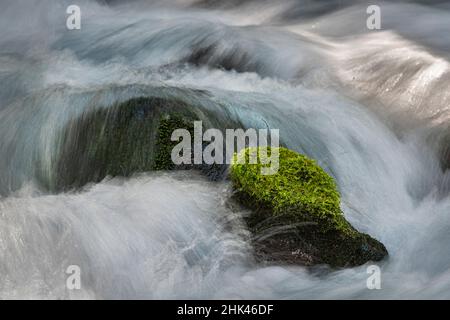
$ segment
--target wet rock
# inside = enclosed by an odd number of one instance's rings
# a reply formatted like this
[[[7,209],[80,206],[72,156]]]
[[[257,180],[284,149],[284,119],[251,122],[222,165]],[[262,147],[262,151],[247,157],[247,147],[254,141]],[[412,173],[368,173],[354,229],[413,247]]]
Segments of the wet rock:
[[[340,197],[333,179],[311,159],[285,148],[270,149],[270,152],[279,152],[279,171],[271,175],[261,175],[261,159],[260,148],[247,148],[239,153],[231,167],[230,174],[236,194],[235,199],[253,211],[246,220],[252,233],[256,256],[260,261],[293,264],[311,265],[324,263],[336,267],[348,267],[360,265],[370,261],[379,261],[389,254],[384,245],[366,234],[359,232],[346,221],[340,207]],[[249,164],[249,155],[258,156],[258,164]],[[239,158],[245,158],[241,165],[237,162]]]

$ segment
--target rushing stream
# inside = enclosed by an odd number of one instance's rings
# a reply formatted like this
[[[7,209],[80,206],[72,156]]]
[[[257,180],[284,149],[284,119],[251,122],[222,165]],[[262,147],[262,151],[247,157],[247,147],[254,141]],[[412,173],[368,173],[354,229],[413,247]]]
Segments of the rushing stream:
[[[450,298],[450,173],[450,80],[450,3],[441,0],[431,4],[397,1],[382,3],[382,31],[367,30],[365,1],[276,0],[272,1],[77,1],[82,11],[82,30],[66,30],[66,8],[72,1],[0,1],[0,298],[284,298]],[[280,137],[286,146],[313,158],[337,180],[345,216],[356,228],[382,241],[389,251],[389,259],[378,263],[382,271],[382,290],[367,290],[367,266],[329,272],[325,267],[313,268],[257,265],[252,257],[249,236],[241,217],[246,212],[228,205],[231,188],[228,181],[211,182],[197,172],[149,172],[126,178],[109,178],[74,192],[50,193],[39,182],[51,178],[61,143],[60,131],[72,120],[93,108],[106,108],[118,102],[141,96],[173,97],[199,105],[220,119],[238,121],[246,127],[280,128]],[[66,289],[67,266],[78,265],[82,272],[82,290]]]

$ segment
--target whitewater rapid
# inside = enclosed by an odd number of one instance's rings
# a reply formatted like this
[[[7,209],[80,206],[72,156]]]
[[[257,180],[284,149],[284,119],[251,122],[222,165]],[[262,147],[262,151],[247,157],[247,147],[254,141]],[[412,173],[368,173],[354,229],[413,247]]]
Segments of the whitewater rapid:
[[[250,1],[239,8],[192,6],[192,1],[140,2],[110,6],[91,1],[81,1],[83,24],[81,31],[66,31],[64,21],[65,1],[18,1],[4,6],[0,25],[0,117],[0,298],[84,298],[93,299],[130,298],[328,298],[450,298],[450,174],[443,169],[442,149],[449,136],[450,73],[448,39],[449,10],[413,4],[386,4],[386,30],[373,33],[359,31],[358,20],[364,25],[365,5],[348,6],[317,17],[300,11],[296,17],[290,9],[302,2],[288,1],[259,4]],[[342,196],[342,208],[347,219],[358,229],[384,242],[391,256],[378,264],[382,271],[382,290],[367,290],[367,265],[333,272],[324,267],[312,268],[257,265],[252,257],[249,234],[242,219],[247,212],[230,204],[231,191],[228,181],[212,182],[196,172],[144,173],[128,178],[110,178],[76,191],[52,195],[39,184],[40,177],[52,178],[64,126],[93,108],[108,108],[116,103],[140,96],[175,97],[215,114],[217,118],[241,123],[246,127],[279,128],[282,141],[288,147],[312,157],[335,178]],[[82,273],[81,291],[66,289],[67,266],[78,265]],[[405,28],[398,20],[407,20],[405,12],[416,15],[426,28]],[[13,22],[11,16],[31,16],[23,27]]]

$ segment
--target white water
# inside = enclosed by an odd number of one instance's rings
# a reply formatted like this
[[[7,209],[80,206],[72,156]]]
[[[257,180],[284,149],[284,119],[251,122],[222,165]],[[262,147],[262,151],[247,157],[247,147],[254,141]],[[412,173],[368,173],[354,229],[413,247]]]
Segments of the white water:
[[[261,5],[250,4],[234,10],[192,8],[185,2],[145,5],[139,2],[117,7],[107,7],[91,2],[82,3],[83,25],[80,31],[67,31],[57,13],[66,11],[62,2],[18,2],[2,5],[0,45],[0,195],[0,298],[404,298],[409,297],[450,298],[450,198],[450,176],[440,169],[438,155],[425,140],[448,129],[450,72],[448,57],[448,11],[410,4],[386,5],[388,30],[377,33],[365,32],[352,17],[364,16],[365,6],[353,6],[318,17],[284,18],[283,13],[290,10],[293,0]],[[229,187],[227,182],[213,183],[196,174],[176,173],[143,175],[126,180],[116,179],[89,186],[77,193],[49,195],[35,184],[36,166],[46,175],[51,176],[58,145],[58,133],[68,120],[93,107],[104,107],[132,97],[152,94],[177,96],[214,112],[220,117],[240,120],[248,127],[265,125],[280,129],[281,139],[291,148],[312,156],[336,178],[342,195],[344,214],[353,225],[383,242],[391,255],[382,264],[382,290],[367,290],[366,266],[317,275],[302,267],[257,266],[252,259],[246,230],[240,218],[243,213],[228,207]],[[72,264],[80,265],[82,272],[82,291],[70,291],[65,288],[65,269]],[[404,11],[431,22],[423,28],[405,28],[398,20],[406,20]],[[211,46],[215,48],[196,65],[182,64],[194,51]],[[28,24],[20,26],[11,19],[15,15],[27,17]],[[232,66],[237,72],[214,68],[219,64]],[[202,96],[190,89],[202,89],[208,93]]]

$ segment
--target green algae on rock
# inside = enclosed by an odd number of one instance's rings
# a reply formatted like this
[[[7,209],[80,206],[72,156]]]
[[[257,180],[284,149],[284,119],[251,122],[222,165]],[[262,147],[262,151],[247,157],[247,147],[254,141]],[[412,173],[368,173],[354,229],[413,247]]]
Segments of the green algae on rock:
[[[157,134],[155,155],[155,159],[153,167],[153,170],[174,170],[177,166],[173,162],[171,158],[171,154],[173,149],[178,142],[176,141],[172,141],[171,136],[175,129],[185,129],[189,131],[192,136],[193,134],[193,121],[187,121],[185,117],[177,113],[172,113],[164,116],[160,118]]]
[[[253,234],[256,253],[259,260],[311,265],[321,263],[325,263],[335,267],[342,267],[359,265],[371,260],[378,261],[387,256],[387,251],[383,244],[363,233],[358,232],[345,219],[340,207],[340,197],[333,179],[314,161],[294,151],[284,148],[271,149],[267,148],[261,153],[261,148],[246,148],[236,155],[230,170],[230,176],[239,202],[252,209],[252,213],[246,220]],[[261,169],[264,165],[264,156],[271,152],[279,152],[279,168],[277,173],[270,175],[261,175]],[[256,164],[249,163],[250,157],[256,157]]]

